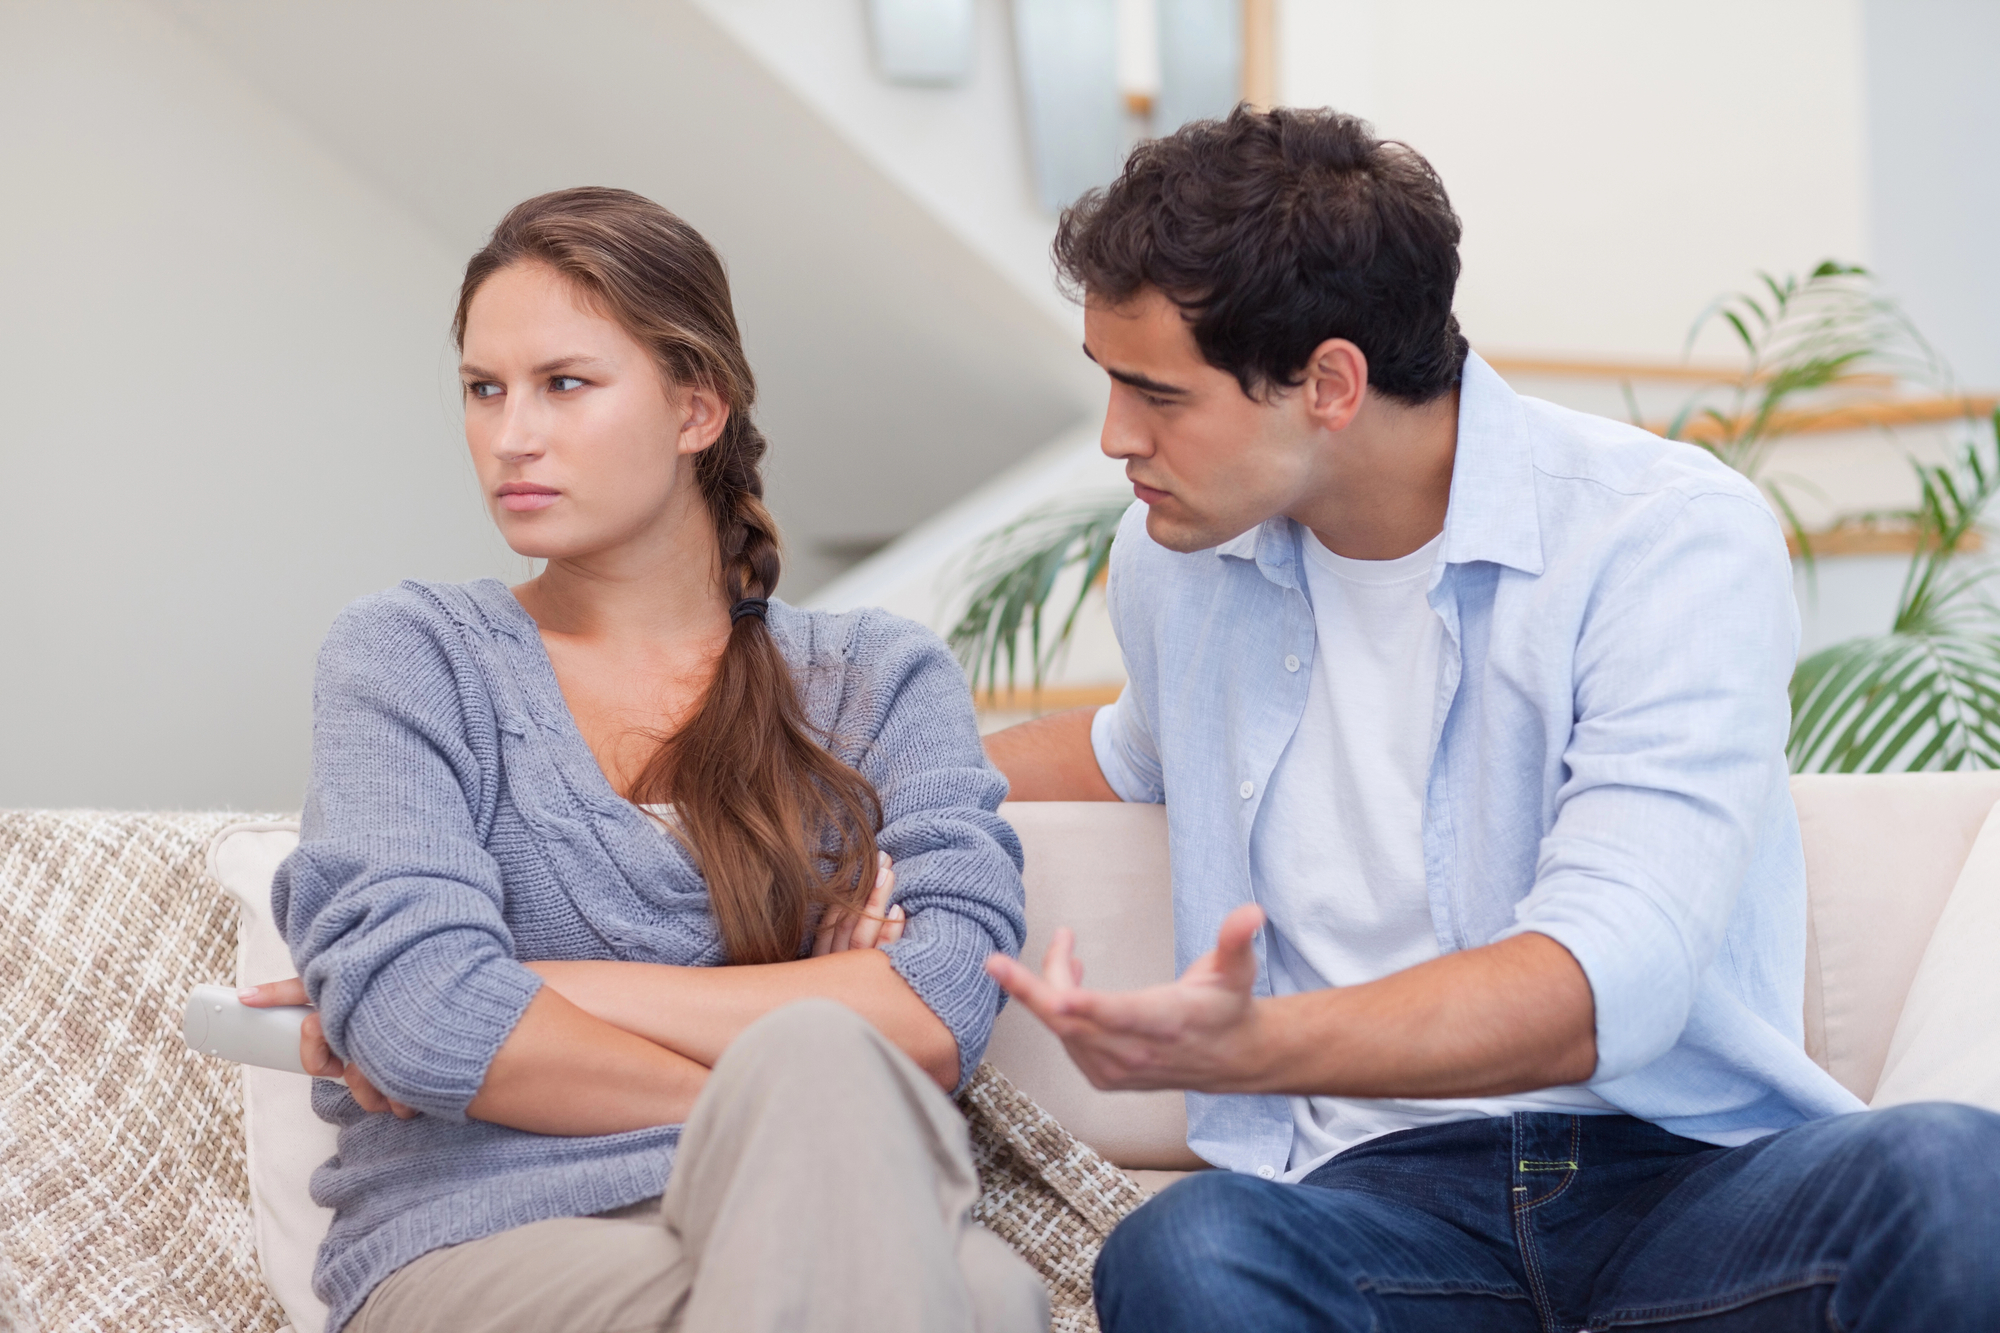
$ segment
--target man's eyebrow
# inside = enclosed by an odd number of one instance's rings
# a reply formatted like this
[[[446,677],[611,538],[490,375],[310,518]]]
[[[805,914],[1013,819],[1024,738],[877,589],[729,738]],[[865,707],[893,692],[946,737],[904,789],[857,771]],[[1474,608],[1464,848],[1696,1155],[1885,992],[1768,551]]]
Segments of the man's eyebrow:
[[[1142,374],[1126,371],[1103,365],[1085,344],[1083,350],[1089,359],[1103,368],[1110,377],[1131,387],[1156,395],[1186,396],[1190,393],[1190,389],[1154,380]]]

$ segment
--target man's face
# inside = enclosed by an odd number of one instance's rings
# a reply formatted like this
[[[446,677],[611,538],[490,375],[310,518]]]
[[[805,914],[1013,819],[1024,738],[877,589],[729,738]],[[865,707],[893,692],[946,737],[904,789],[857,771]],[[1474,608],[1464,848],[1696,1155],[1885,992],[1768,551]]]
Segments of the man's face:
[[[1234,376],[1205,362],[1179,309],[1160,292],[1148,288],[1122,306],[1088,302],[1085,313],[1085,351],[1113,380],[1101,446],[1107,456],[1123,460],[1137,497],[1148,504],[1148,535],[1171,550],[1189,552],[1213,547],[1292,507],[1309,487],[1318,458],[1314,427],[1299,392],[1282,392],[1267,402],[1246,396]]]

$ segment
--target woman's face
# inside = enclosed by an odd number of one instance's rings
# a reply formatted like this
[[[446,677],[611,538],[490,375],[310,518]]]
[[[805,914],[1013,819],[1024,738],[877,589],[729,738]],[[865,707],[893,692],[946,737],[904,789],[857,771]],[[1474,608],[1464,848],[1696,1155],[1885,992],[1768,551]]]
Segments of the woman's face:
[[[467,312],[461,368],[467,441],[492,515],[512,549],[525,556],[557,560],[589,557],[621,547],[671,546],[693,519],[708,527],[693,477],[693,456],[714,443],[727,419],[718,395],[702,389],[670,390],[650,352],[615,322],[581,304],[571,283],[546,265],[523,262],[497,272],[478,289]]]

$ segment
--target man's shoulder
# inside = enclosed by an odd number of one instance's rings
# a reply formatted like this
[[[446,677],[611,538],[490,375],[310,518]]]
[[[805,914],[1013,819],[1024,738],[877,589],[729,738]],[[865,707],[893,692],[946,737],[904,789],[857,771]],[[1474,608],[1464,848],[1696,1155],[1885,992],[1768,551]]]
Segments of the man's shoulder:
[[[1767,507],[1756,485],[1701,446],[1662,437],[1644,428],[1523,396],[1521,403],[1528,427],[1532,460],[1538,479],[1556,489],[1581,494],[1588,492],[1635,501],[1658,497],[1730,496],[1763,509]]]

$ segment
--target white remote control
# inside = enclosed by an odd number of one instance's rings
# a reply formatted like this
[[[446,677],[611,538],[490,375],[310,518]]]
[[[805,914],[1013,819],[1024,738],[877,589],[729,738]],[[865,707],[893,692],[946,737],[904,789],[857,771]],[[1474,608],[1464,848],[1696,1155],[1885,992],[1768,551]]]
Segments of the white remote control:
[[[234,989],[217,985],[198,985],[191,992],[184,1008],[182,1032],[187,1045],[198,1052],[233,1061],[302,1074],[306,1073],[300,1059],[300,1030],[305,1017],[314,1011],[308,1006],[252,1007],[241,1003]]]

